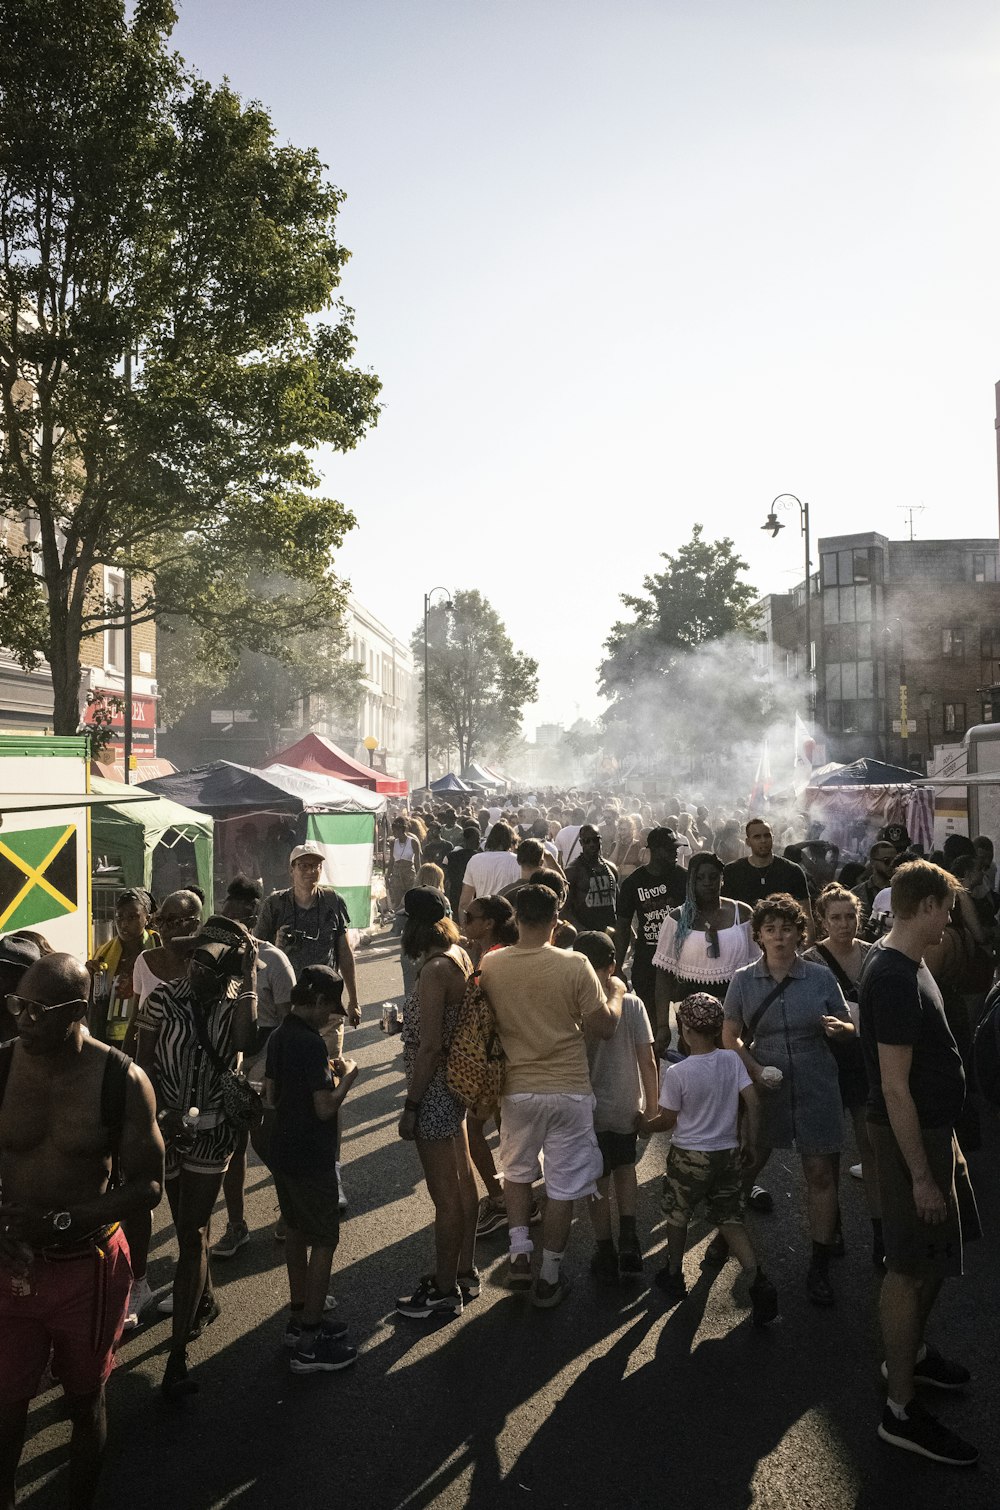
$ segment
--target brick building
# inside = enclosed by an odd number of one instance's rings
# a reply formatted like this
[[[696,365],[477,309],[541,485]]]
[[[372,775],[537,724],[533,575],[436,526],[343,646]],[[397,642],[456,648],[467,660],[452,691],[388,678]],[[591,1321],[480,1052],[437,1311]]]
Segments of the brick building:
[[[32,672],[25,672],[8,652],[0,648],[0,732],[45,732],[52,728],[53,698],[51,675],[46,661]],[[140,763],[156,759],[156,648],[154,624],[148,623],[134,626],[132,649],[133,752]],[[83,640],[81,647],[80,722],[89,722],[88,695],[122,698],[124,690],[124,624],[117,620],[96,636]],[[8,548],[15,551],[37,537],[37,523],[32,519],[6,517],[0,525]],[[91,591],[95,600],[124,597],[124,574],[107,567],[98,569]],[[114,729],[122,731],[107,752],[107,766],[122,762],[124,721],[123,713],[113,714]],[[41,566],[36,555],[36,569],[41,576]],[[140,771],[140,775],[150,775],[154,771]]]
[[[959,743],[968,726],[993,719],[989,688],[1000,681],[1000,589],[997,539],[915,540],[891,541],[875,532],[822,538],[818,541],[819,571],[811,580],[812,692],[816,722],[825,732],[828,758],[849,761],[866,754],[923,769],[935,745]],[[805,583],[788,593],[767,596],[757,605],[761,639],[757,654],[760,667],[771,675],[806,680]],[[905,687],[907,738],[893,724],[900,719],[900,687]]]

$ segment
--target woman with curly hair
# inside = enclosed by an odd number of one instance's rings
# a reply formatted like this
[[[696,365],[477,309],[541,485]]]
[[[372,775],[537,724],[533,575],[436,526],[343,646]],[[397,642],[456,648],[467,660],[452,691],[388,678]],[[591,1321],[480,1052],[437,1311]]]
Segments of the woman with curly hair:
[[[829,968],[800,959],[797,952],[806,937],[807,921],[804,911],[791,896],[778,893],[762,900],[754,907],[752,928],[763,957],[735,973],[724,1002],[723,1046],[738,1050],[760,1094],[760,1139],[747,1172],[749,1179],[764,1167],[773,1148],[797,1148],[807,1187],[807,1211],[813,1250],[805,1281],[808,1298],[818,1306],[833,1306],[835,1299],[828,1272],[837,1221],[836,1161],[843,1144],[843,1119],[836,1063],[827,1041],[855,1033],[844,998]]]

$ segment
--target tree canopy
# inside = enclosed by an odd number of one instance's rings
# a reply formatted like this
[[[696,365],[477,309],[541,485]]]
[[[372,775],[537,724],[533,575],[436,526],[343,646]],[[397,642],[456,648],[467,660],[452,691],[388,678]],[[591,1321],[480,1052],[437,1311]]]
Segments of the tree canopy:
[[[185,616],[214,642],[282,656],[286,632],[308,621],[335,620],[340,595],[330,558],[354,519],[343,503],[320,495],[310,451],[320,443],[349,451],[378,419],[379,379],[354,365],[353,311],[335,297],[348,254],[335,237],[342,192],[328,182],[315,151],[279,143],[266,110],[194,75],[168,44],[176,14],[168,0],[9,0],[0,21],[0,490],[4,514],[25,524],[29,546],[0,544],[0,638],[28,668],[44,654],[52,666],[57,732],[77,728],[80,639],[99,633],[119,612],[103,591],[103,567],[128,568],[135,580],[135,621]]]
[[[673,554],[661,553],[662,570],[644,578],[642,593],[621,595],[632,619],[615,622],[604,645],[608,653],[599,670],[601,692],[612,700],[604,720],[610,744],[619,755],[647,756],[653,747],[670,754],[678,754],[704,741],[706,728],[724,738],[753,738],[765,724],[770,695],[754,674],[752,640],[756,633],[751,609],[759,594],[742,578],[748,564],[737,555],[732,540],[704,541],[702,525],[694,525],[690,539]]]
[[[499,615],[477,589],[456,591],[450,604],[433,604],[429,616],[427,688],[421,691],[420,710],[421,726],[424,715],[424,695],[429,696],[432,750],[457,749],[461,770],[479,756],[500,757],[520,731],[522,707],[536,700],[538,661],[515,649]],[[424,652],[424,627],[422,622],[412,636],[412,648],[416,663],[422,672]]]

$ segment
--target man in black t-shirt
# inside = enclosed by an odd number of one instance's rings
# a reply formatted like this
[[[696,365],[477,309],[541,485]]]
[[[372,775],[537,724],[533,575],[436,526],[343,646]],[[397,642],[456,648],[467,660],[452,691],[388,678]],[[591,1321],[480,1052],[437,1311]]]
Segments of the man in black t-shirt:
[[[726,865],[723,878],[722,895],[729,899],[744,902],[752,908],[761,900],[777,893],[787,893],[800,903],[807,915],[810,935],[813,927],[808,885],[803,867],[773,854],[773,837],[770,825],[760,818],[749,819],[746,828],[746,842],[751,851],[750,856]]]
[[[616,973],[620,976],[632,936],[632,921],[636,918],[636,930],[631,977],[632,988],[640,997],[650,1014],[654,1012],[655,974],[652,962],[664,916],[671,908],[682,905],[686,898],[687,873],[677,864],[678,838],[672,829],[662,827],[651,830],[646,841],[650,854],[649,864],[635,871],[622,882],[619,891],[615,931],[616,951]]]
[[[445,889],[454,915],[458,915],[466,868],[473,855],[479,852],[481,845],[481,835],[478,827],[474,824],[465,826],[462,832],[462,843],[460,847],[452,849],[447,858],[445,866]]]
[[[979,1453],[927,1412],[915,1397],[916,1383],[958,1390],[971,1378],[965,1367],[948,1361],[922,1340],[927,1320],[944,1276],[962,1274],[963,1223],[966,1237],[979,1235],[975,1203],[953,1131],[964,1102],[965,1080],[961,1058],[945,1015],[942,997],[922,957],[925,950],[941,943],[958,884],[948,872],[924,861],[914,861],[897,868],[892,881],[893,928],[870,952],[861,977],[859,993],[861,1040],[870,1085],[868,1132],[875,1163],[882,1217],[886,1270],[880,1302],[888,1399],[877,1433],[885,1441],[939,1462],[960,1466],[975,1462]],[[964,1185],[966,1198],[960,1219],[956,1183]]]
[[[604,859],[601,853],[601,834],[595,826],[586,824],[580,828],[579,838],[581,853],[578,859],[571,862],[565,873],[568,889],[564,910],[564,916],[582,931],[611,929],[615,923],[618,888],[618,873],[616,867]]]

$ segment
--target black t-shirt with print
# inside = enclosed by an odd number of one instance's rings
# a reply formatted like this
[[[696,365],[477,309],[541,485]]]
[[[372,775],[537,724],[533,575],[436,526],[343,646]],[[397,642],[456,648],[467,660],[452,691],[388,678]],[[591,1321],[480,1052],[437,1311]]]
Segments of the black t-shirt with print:
[[[721,895],[730,899],[743,902],[753,908],[760,900],[777,893],[786,893],[803,904],[809,900],[808,884],[802,867],[779,856],[773,856],[767,867],[756,867],[745,858],[725,866]]]
[[[922,1128],[954,1127],[965,1100],[965,1076],[961,1057],[946,1018],[942,995],[926,964],[878,942],[870,949],[859,983],[861,1042],[869,1084],[868,1117],[877,1124],[890,1124],[882,1088],[877,1045],[911,1045],[913,1053],[908,1085]]]
[[[663,919],[671,908],[682,905],[686,899],[687,875],[681,867],[676,865],[664,876],[655,876],[648,866],[640,867],[621,883],[617,911],[617,920],[629,922],[636,917],[636,937],[634,947],[634,962],[640,968],[652,969],[652,959],[656,948]]]

